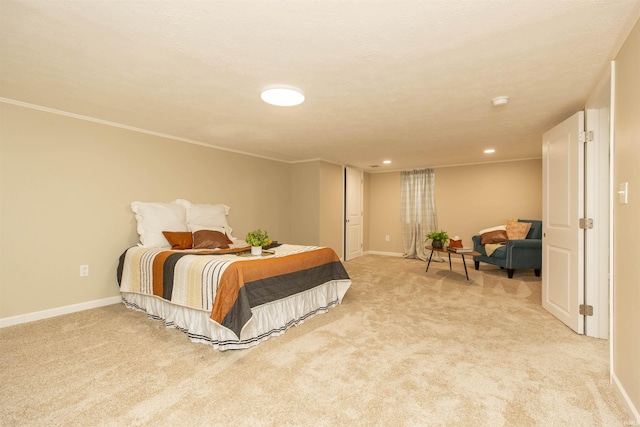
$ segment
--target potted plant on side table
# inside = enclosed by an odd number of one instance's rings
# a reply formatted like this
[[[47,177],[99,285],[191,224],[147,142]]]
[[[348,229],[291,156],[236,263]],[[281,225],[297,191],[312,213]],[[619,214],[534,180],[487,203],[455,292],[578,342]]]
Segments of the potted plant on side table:
[[[271,243],[267,230],[258,229],[247,233],[245,240],[251,247],[251,255],[262,255],[262,247],[267,245]]]
[[[432,239],[432,248],[441,249],[445,247],[445,244],[449,239],[448,233],[445,231],[434,231],[427,234],[425,241]]]

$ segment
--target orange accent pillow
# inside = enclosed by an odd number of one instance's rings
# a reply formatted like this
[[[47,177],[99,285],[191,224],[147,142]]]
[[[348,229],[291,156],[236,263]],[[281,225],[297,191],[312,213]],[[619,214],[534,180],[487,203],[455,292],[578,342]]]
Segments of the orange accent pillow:
[[[192,233],[190,232],[177,232],[163,231],[162,233],[165,237],[171,246],[171,249],[177,250],[186,249],[191,249],[193,244]]]
[[[495,244],[504,243],[508,241],[507,230],[495,230],[481,234],[481,245],[490,244]]]
[[[209,230],[200,230],[193,233],[193,248],[196,249],[228,249],[228,237],[223,233],[217,231]]]
[[[508,221],[506,227],[507,236],[509,240],[518,240],[525,239],[529,230],[532,224],[528,222]]]

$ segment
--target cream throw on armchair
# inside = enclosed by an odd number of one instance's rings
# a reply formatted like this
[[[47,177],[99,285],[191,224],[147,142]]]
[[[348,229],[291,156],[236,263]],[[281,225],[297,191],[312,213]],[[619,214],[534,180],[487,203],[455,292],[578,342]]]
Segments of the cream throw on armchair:
[[[503,246],[503,244],[496,244],[488,243],[486,244],[485,245],[485,249],[487,256],[491,256],[499,247]]]

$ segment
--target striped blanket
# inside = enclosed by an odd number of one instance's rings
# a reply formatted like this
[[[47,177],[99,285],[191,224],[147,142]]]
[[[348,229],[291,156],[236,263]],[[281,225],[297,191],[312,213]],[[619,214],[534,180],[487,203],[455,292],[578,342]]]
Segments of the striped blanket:
[[[206,251],[182,251],[135,247],[129,249],[119,258],[118,277],[121,291],[157,296],[176,304],[210,312],[211,319],[234,332],[238,338],[243,328],[252,316],[251,308],[305,291],[332,280],[350,279],[334,250],[326,248],[281,245],[273,257],[240,257],[233,255],[221,255]]]

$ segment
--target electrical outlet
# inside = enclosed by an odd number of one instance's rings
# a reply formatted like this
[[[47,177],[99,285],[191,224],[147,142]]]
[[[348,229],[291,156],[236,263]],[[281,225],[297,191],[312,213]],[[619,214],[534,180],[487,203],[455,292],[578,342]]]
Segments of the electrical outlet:
[[[89,265],[81,265],[80,268],[80,276],[83,277],[88,276],[89,274]]]
[[[385,236],[385,241],[388,241],[386,242],[390,241],[390,236],[388,235]]]

